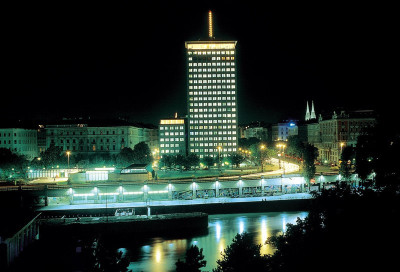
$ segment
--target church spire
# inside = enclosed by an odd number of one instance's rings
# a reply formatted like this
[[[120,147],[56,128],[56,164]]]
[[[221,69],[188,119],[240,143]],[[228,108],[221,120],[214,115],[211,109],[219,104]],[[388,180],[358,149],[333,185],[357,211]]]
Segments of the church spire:
[[[306,121],[310,120],[310,115],[311,117],[310,113],[308,101],[307,102],[307,107],[306,111],[305,120]]]
[[[314,103],[312,100],[312,108],[311,112],[310,119],[316,119],[316,116],[314,108]]]

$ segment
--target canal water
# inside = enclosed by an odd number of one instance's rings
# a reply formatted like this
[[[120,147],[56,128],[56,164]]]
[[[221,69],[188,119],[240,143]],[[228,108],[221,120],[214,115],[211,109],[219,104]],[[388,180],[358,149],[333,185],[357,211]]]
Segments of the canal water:
[[[295,223],[298,217],[302,219],[306,217],[308,213],[304,211],[297,212],[276,212],[209,215],[209,221],[208,230],[203,233],[189,233],[175,234],[171,236],[154,236],[143,239],[136,243],[130,243],[121,247],[116,246],[114,250],[122,251],[124,256],[130,257],[131,261],[129,268],[133,271],[157,272],[164,271],[175,271],[175,262],[179,259],[184,260],[186,250],[192,245],[196,245],[200,248],[203,248],[203,253],[208,264],[202,271],[210,271],[216,267],[216,261],[221,257],[221,253],[232,241],[236,234],[246,232],[251,234],[256,244],[262,244],[261,251],[262,254],[269,254],[273,253],[273,248],[269,245],[264,244],[268,237],[279,234],[286,231],[286,224],[291,223]]]

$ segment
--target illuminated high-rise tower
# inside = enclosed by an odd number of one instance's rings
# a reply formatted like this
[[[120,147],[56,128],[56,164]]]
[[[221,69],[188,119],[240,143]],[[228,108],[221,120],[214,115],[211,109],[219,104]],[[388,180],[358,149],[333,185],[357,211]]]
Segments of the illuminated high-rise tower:
[[[214,38],[212,15],[211,10],[208,15],[209,22],[208,29],[208,38],[200,41],[188,41],[185,43],[187,58],[187,82],[188,112],[189,152],[197,154],[202,158],[206,156],[218,157],[222,158],[233,152],[237,152],[238,138],[237,91],[236,56],[236,45],[237,41],[221,41]]]

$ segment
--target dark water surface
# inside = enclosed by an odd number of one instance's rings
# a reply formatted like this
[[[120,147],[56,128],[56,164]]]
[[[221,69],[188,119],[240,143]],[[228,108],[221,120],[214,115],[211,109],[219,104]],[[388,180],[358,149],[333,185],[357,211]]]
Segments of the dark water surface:
[[[135,272],[139,271],[154,272],[175,271],[175,264],[178,259],[183,260],[187,250],[192,244],[202,248],[208,265],[202,271],[210,271],[216,267],[216,260],[220,258],[222,251],[230,244],[237,233],[247,232],[251,234],[256,244],[262,244],[261,253],[266,254],[273,253],[273,249],[268,245],[263,245],[268,237],[278,234],[286,230],[286,224],[295,223],[297,218],[305,218],[309,212],[301,211],[295,212],[281,212],[247,213],[225,214],[209,215],[208,228],[201,231],[179,231],[153,235],[134,234],[128,237],[123,233],[102,238],[102,242],[107,251],[111,252],[122,251],[131,261],[129,269]],[[10,271],[59,271],[84,271],[85,258],[82,254],[82,247],[83,241],[93,241],[93,237],[98,237],[97,233],[77,233],[71,236],[56,232],[53,236],[45,238],[43,233],[41,239],[26,250]]]
[[[208,230],[204,233],[189,233],[175,234],[170,236],[155,236],[146,238],[136,243],[114,248],[123,252],[123,254],[131,258],[131,263],[129,268],[133,271],[159,272],[164,271],[175,271],[175,263],[179,258],[184,259],[186,251],[192,244],[202,248],[208,265],[202,270],[209,271],[216,267],[216,260],[220,258],[222,251],[230,244],[237,233],[247,232],[253,235],[255,244],[263,244],[261,251],[262,254],[271,254],[274,250],[268,245],[263,245],[269,236],[278,234],[286,230],[286,223],[295,223],[298,217],[302,219],[307,216],[307,212],[300,211],[298,212],[277,212],[210,215]]]

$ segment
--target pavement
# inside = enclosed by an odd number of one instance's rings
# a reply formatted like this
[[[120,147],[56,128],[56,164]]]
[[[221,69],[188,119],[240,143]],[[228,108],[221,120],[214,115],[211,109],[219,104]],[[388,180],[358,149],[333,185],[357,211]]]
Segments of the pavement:
[[[118,208],[131,208],[151,206],[151,207],[164,206],[172,206],[195,205],[213,204],[236,203],[254,202],[267,201],[288,200],[307,199],[311,199],[312,195],[308,193],[296,193],[294,194],[286,194],[278,196],[247,197],[235,198],[225,198],[227,197],[219,198],[202,199],[184,200],[172,200],[139,202],[119,203],[95,204],[85,204],[63,205],[52,206],[42,207],[37,210],[39,211],[45,211],[68,210],[91,209]]]

